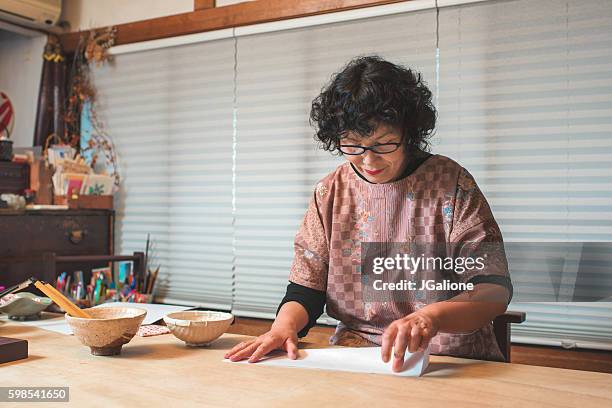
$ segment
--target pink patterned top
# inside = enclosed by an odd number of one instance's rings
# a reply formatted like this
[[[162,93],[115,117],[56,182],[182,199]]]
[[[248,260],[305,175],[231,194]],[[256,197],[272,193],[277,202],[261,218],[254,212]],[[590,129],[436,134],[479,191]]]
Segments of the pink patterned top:
[[[340,321],[330,342],[334,345],[340,336],[349,332],[377,344],[381,344],[381,334],[390,323],[411,313],[426,305],[414,299],[400,302],[364,302],[362,293],[360,246],[362,242],[413,242],[420,243],[443,242],[502,242],[501,233],[484,196],[469,173],[455,161],[440,155],[433,155],[408,176],[392,183],[374,184],[363,180],[348,162],[342,164],[318,183],[300,228],[295,238],[295,253],[289,280],[300,285],[326,292],[327,314]],[[440,333],[431,340],[431,353],[491,360],[503,360],[492,329],[492,323],[471,333],[461,334]],[[508,276],[507,263],[504,255],[496,267],[487,268],[479,273],[485,275]],[[461,279],[467,281],[474,277],[474,273],[465,273]]]

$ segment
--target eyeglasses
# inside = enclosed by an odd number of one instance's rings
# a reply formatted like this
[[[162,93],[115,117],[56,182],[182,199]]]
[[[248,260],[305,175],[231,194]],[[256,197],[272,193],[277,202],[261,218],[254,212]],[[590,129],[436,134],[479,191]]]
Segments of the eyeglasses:
[[[343,153],[349,155],[360,155],[364,153],[368,150],[378,154],[386,154],[394,152],[400,147],[401,143],[386,143],[382,144],[379,144],[369,147],[357,145],[340,145],[339,150]]]

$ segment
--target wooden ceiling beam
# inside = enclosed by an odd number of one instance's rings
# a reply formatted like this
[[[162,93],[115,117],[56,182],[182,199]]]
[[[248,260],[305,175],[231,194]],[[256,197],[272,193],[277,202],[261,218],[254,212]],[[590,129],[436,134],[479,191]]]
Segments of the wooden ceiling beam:
[[[227,6],[196,10],[192,12],[173,15],[135,22],[116,25],[117,31],[115,45],[119,45],[184,35],[255,24],[289,19],[335,12],[401,2],[411,0],[259,0],[245,2]],[[72,32],[59,35],[60,40],[66,53],[71,53],[75,50],[82,32]]]

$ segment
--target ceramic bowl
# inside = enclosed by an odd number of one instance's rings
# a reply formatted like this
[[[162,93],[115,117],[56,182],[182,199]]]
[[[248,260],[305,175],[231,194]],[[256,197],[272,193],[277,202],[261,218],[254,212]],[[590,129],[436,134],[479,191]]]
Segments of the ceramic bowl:
[[[72,329],[74,334],[83,345],[90,347],[91,354],[99,356],[107,356],[120,354],[123,344],[127,343],[133,338],[146,315],[146,310],[137,308],[127,307],[105,307],[101,308],[95,308],[83,309],[92,317],[91,319],[85,318],[74,317],[67,314],[65,316],[67,322]]]
[[[232,314],[212,311],[183,311],[168,314],[164,318],[165,323],[174,336],[185,342],[187,346],[206,346],[226,332],[234,318]]]
[[[5,296],[0,299],[0,312],[7,314],[11,319],[24,320],[37,317],[39,313],[53,303],[52,300],[46,297],[42,297],[28,292],[21,292],[16,294],[10,294]]]

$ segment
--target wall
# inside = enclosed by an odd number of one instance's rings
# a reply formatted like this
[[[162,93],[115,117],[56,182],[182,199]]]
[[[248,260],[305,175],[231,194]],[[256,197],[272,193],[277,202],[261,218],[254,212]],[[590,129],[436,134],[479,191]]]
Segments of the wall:
[[[37,103],[42,67],[42,55],[47,36],[28,37],[0,29],[0,89],[6,92],[12,100],[16,113],[15,127],[12,138],[15,146],[32,146]],[[80,30],[142,20],[193,11],[194,0],[103,0],[64,0],[64,10],[63,19],[69,21],[73,30]],[[238,3],[244,0],[217,0],[217,7]]]
[[[64,0],[64,11],[62,19],[69,22],[72,31],[84,30],[92,28],[114,25],[193,11],[194,0],[121,0]],[[241,2],[245,0],[217,0],[216,5],[220,7]]]
[[[220,7],[238,3],[245,2],[245,0],[221,0],[216,0],[216,7]],[[254,0],[246,0],[247,1],[256,1]]]
[[[0,29],[0,85],[0,89],[6,92],[12,100],[15,111],[15,125],[12,137],[15,147],[32,146],[35,125],[36,109],[43,62],[42,55],[46,41],[46,36],[28,37],[6,31]]]

